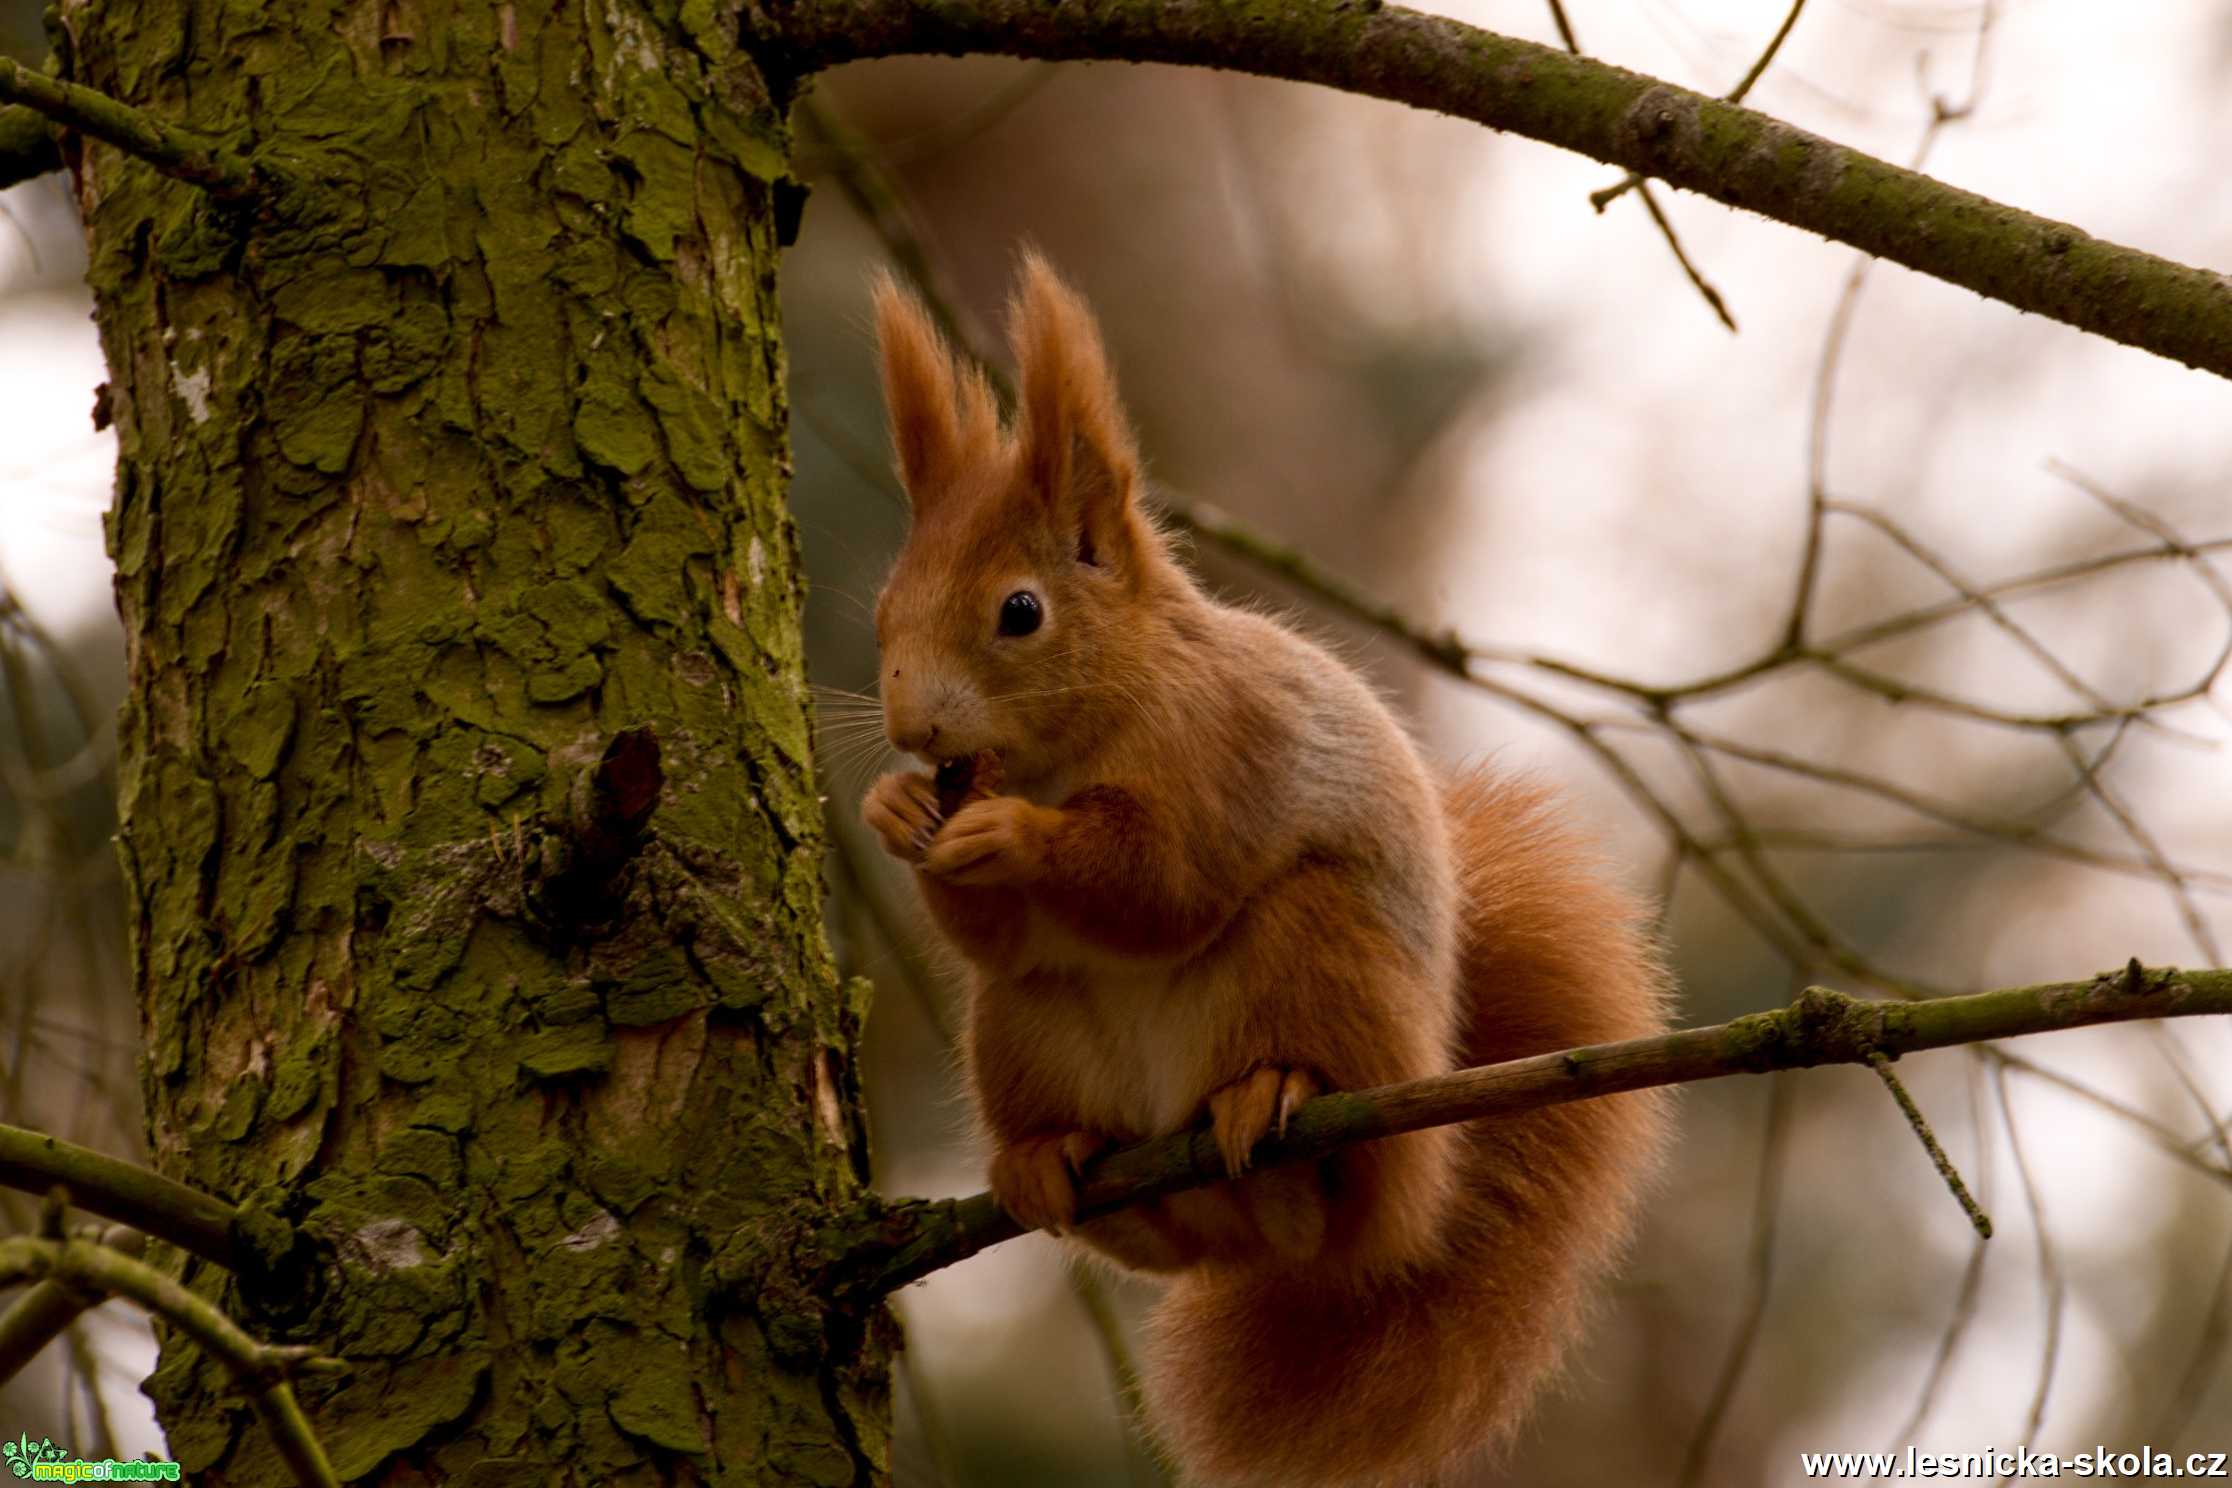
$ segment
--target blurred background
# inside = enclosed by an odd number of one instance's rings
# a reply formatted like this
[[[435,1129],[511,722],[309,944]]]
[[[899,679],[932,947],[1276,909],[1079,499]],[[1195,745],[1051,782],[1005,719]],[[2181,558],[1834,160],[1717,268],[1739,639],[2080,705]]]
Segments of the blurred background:
[[[1097,304],[1157,486],[1219,592],[1285,611],[1366,668],[1443,760],[1495,759],[1555,779],[1637,888],[1659,900],[1691,1024],[1779,1004],[1809,980],[1895,996],[2081,977],[2124,962],[2218,964],[2232,874],[2232,725],[2219,675],[2232,617],[2232,386],[1882,265],[1857,278],[1851,252],[1666,190],[1590,204],[1617,172],[1466,124],[1296,86],[1152,67],[908,60],[847,67],[816,85],[798,120],[812,200],[783,274],[813,671],[833,700],[874,681],[868,606],[905,529],[874,384],[865,281],[885,262],[922,279],[972,345],[992,350],[1017,245],[1035,241]],[[1907,1061],[1901,1071],[1998,1228],[1980,1244],[1875,1078],[1838,1069],[1685,1090],[1678,1148],[1628,1266],[1556,1394],[1488,1483],[1791,1483],[1800,1451],[2232,1449],[2232,1028],[2118,1027]],[[121,652],[99,532],[112,454],[88,417],[100,373],[70,200],[53,178],[0,198],[0,993],[0,1117],[130,1155],[141,1133],[109,803]],[[2171,259],[2232,271],[2232,4],[1810,0],[1747,101],[1827,136]],[[1132,1339],[1151,1293],[1027,1238],[905,1291],[899,1483],[1145,1485],[1168,1481],[1126,1403]],[[959,983],[854,812],[885,760],[835,747],[824,765],[833,836],[831,926],[843,970],[876,981],[867,1073],[879,1183],[891,1194],[959,1195],[982,1186],[950,1051]],[[1735,87],[1791,11],[1788,0],[1565,0],[1574,41],[1590,53],[1712,93]],[[153,1355],[142,1324],[112,1304],[0,1394],[0,1426],[136,1454],[159,1440],[135,1385]],[[1558,45],[1547,5],[1498,0],[1436,9]],[[44,51],[28,6],[0,6],[0,44],[32,61]],[[1430,660],[1413,641],[1456,634],[1470,652]],[[1654,206],[1739,333],[1684,271]]]

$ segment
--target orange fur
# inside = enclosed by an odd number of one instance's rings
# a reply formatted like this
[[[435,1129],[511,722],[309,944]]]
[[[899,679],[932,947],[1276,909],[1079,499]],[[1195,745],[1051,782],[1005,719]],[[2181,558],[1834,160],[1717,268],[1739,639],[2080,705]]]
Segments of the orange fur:
[[[1210,1482],[1307,1485],[1407,1483],[1505,1441],[1576,1327],[1585,1295],[1619,1252],[1664,1122],[1659,1101],[1631,1095],[1353,1146],[1313,1166],[1244,1173],[1251,1146],[1313,1090],[1357,1089],[1664,1027],[1663,978],[1635,907],[1570,843],[1542,792],[1482,775],[1439,783],[1385,707],[1348,668],[1286,627],[1203,596],[1138,507],[1138,460],[1089,309],[1040,260],[1026,255],[1010,324],[1022,405],[1014,431],[1001,431],[982,378],[959,368],[920,308],[886,281],[876,289],[886,397],[915,524],[876,608],[887,728],[896,746],[929,762],[974,761],[974,784],[947,815],[928,774],[901,771],[875,783],[862,809],[890,852],[915,866],[927,905],[974,973],[965,1049],[974,1103],[994,1147],[991,1186],[1027,1223],[1072,1228],[1078,1168],[1101,1148],[1211,1122],[1233,1178],[1075,1227],[1078,1240],[1125,1265],[1177,1274],[1150,1324],[1149,1415],[1187,1470]],[[1020,590],[1034,596],[1035,629],[1004,631],[1005,603]]]

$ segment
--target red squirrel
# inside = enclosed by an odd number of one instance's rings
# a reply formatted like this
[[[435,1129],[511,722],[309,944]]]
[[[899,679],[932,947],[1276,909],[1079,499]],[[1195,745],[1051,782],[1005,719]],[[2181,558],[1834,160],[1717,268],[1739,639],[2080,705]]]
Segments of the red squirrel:
[[[862,807],[887,851],[910,865],[935,923],[972,970],[964,1055],[973,1104],[993,1147],[989,1187],[1013,1216],[1170,1281],[1149,1319],[1143,1387],[1154,1432],[1188,1474],[1205,1482],[1296,1487],[1417,1483],[1505,1444],[1577,1329],[1585,1300],[1623,1248],[1666,1121],[1654,1092],[1617,1096],[1354,1145],[1319,1163],[1248,1171],[1250,1149],[1307,1098],[1665,1029],[1668,984],[1639,904],[1607,879],[1540,787],[1480,772],[1438,778],[1383,702],[1351,668],[1283,623],[1206,596],[1142,508],[1140,462],[1090,310],[1040,258],[1026,254],[1010,314],[1020,405],[1008,429],[983,373],[954,357],[920,304],[885,277],[875,291],[883,389],[912,528],[875,608],[885,729],[894,748],[931,768],[884,775]],[[1212,1126],[1232,1179],[1076,1223],[1078,1174],[1097,1152],[1205,1122]]]

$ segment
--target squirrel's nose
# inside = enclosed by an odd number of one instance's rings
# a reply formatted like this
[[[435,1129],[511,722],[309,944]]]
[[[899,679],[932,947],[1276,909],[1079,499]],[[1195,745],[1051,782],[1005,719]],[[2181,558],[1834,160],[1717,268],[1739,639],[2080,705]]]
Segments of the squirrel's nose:
[[[890,732],[891,742],[900,753],[913,754],[927,751],[934,742],[939,732],[938,725],[934,723],[915,723],[899,724],[895,723]]]

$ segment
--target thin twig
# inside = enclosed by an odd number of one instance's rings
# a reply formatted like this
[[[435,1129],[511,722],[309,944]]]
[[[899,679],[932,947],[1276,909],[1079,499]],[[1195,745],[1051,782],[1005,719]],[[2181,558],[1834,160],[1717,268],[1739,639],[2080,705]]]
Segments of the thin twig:
[[[2189,883],[2232,892],[2232,873],[2151,862],[2098,849],[2051,834],[2038,825],[2016,818],[1983,815],[1908,789],[1892,781],[1674,724],[1668,728],[1676,739],[1701,750],[1826,785],[1862,793],[1923,818],[1990,840],[2078,863],[2105,872],[2159,879],[2165,866]]]
[[[2065,1300],[2064,1283],[2048,1227],[2039,1190],[2024,1153],[2008,1093],[2004,1068],[1994,1067],[1993,1077],[2004,1128],[2033,1226],[2038,1253],[2045,1324],[2039,1373],[2027,1418],[2021,1448],[2026,1452],[2035,1445],[2043,1423],[2057,1364]],[[2012,1481],[2012,1472],[2001,1480],[2003,1486]]]
[[[63,1336],[70,1371],[84,1401],[86,1434],[81,1436],[72,1422],[71,1444],[87,1443],[92,1450],[81,1453],[87,1458],[111,1459],[119,1456],[113,1423],[100,1387],[102,1359],[82,1326],[71,1326]]]
[[[1646,182],[1637,187],[1639,198],[1683,273],[1726,330],[1733,334],[1738,333],[1739,327],[1722,294],[1703,274],[1690,257],[1665,209]]]
[[[1733,334],[1738,327],[1721,294],[1703,275],[1689,256],[1671,220],[1647,184],[1639,177],[1632,177],[1650,217],[1685,275],[1724,327]],[[1561,0],[1549,0],[1549,6],[1562,41],[1569,54],[1581,55],[1581,47]]]
[[[1679,1488],[1690,1488],[1702,1481],[1715,1437],[1748,1367],[1765,1315],[1771,1287],[1783,1175],[1786,1161],[1789,1113],[1795,1099],[1792,1078],[1785,1071],[1770,1079],[1761,1152],[1755,1187],[1746,1297],[1738,1327],[1704,1411],[1687,1447],[1678,1482]]]
[[[954,307],[956,302],[940,285],[933,261],[899,187],[874,154],[821,94],[809,94],[797,105],[801,117],[826,147],[829,171],[864,220],[883,241],[907,282],[916,287],[943,335],[956,347],[966,348],[985,373],[1004,405],[1013,403],[1013,384],[996,360],[982,353],[979,339],[965,327]]]
[[[2228,1247],[2218,1265],[2215,1280],[2192,1351],[2176,1383],[2164,1394],[2159,1412],[2146,1430],[2145,1439],[2167,1449],[2173,1447],[2204,1401],[2228,1343],[2232,1343],[2232,1245]]]
[[[1869,1054],[1868,1063],[1889,1091],[1947,1187],[1961,1207],[1980,1239],[1990,1239],[1993,1232],[1991,1220],[1973,1196],[1936,1137],[1928,1122],[1896,1073],[1889,1058],[1879,1051]]]
[[[1831,315],[1816,368],[1809,409],[1806,463],[1807,475],[1807,523],[1796,588],[1782,634],[1781,651],[1794,655],[1802,651],[1823,556],[1828,497],[1826,472],[1828,433],[1834,402],[1835,382],[1867,275],[1869,259],[1859,257],[1848,270]]]
[[[1165,1481],[1150,1449],[1144,1449],[1138,1369],[1106,1285],[1099,1271],[1088,1262],[1067,1267],[1071,1289],[1093,1328],[1108,1369],[1110,1389],[1115,1398],[1124,1435],[1127,1466],[1133,1482],[1152,1485]]]
[[[2189,1357],[2176,1383],[2166,1397],[2149,1439],[2168,1443],[2182,1430],[2200,1403],[2228,1345],[2232,1345],[2232,1248],[2228,1248],[2220,1266]],[[2189,1064],[2184,1049],[2166,1026],[2154,1024],[2155,1041],[2191,1101],[2197,1106],[2221,1155],[2232,1173],[2232,1133]]]
[[[1568,52],[1578,55],[1581,51],[1575,32],[1567,15],[1561,0],[1548,0],[1548,5],[1554,24],[1562,42]]]
[[[1811,951],[1800,965],[1815,961],[1834,967],[1894,995],[1909,997],[1945,996],[1949,990],[1913,978],[1888,975],[1834,930],[1768,863],[1750,833],[1750,827],[1709,756],[1689,743],[1683,732],[1665,718],[1666,725],[1681,743],[1683,755],[1720,818],[1754,884]]]
[[[1935,1406],[1938,1393],[1956,1351],[1976,1313],[1984,1267],[1993,1248],[1981,1234],[1975,1240],[1944,1329],[1910,1415],[1893,1439],[1899,1445],[1917,1441],[1921,1426]],[[1984,1060],[1980,1057],[1970,1062],[1968,1083],[1971,1129],[1976,1138],[1979,1188],[1988,1204],[1993,1173],[1992,1150],[1982,1109]],[[1972,1046],[1972,1054],[1983,1056],[2000,1052],[1992,1045]]]
[[[2232,1168],[2211,1163],[2179,1133],[2144,1111],[2124,1103],[2073,1078],[2024,1057],[1990,1045],[1980,1046],[1978,1052],[1985,1061],[2023,1074],[2075,1096],[2133,1126],[2152,1141],[2166,1155],[2218,1183],[2232,1186]]]

